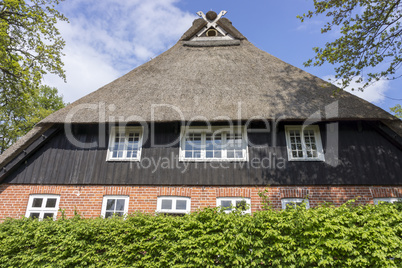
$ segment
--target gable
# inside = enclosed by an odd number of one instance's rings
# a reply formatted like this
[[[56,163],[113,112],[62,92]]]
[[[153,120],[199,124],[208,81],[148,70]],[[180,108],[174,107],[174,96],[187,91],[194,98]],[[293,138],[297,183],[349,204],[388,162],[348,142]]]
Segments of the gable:
[[[248,162],[226,162],[221,168],[218,163],[207,166],[203,163],[175,161],[179,159],[179,146],[180,131],[177,131],[177,123],[155,124],[155,145],[151,145],[150,139],[143,145],[140,162],[106,161],[107,146],[83,149],[72,145],[67,139],[63,131],[58,132],[47,140],[48,141],[18,165],[15,170],[7,174],[4,183],[23,184],[61,184],[74,185],[78,184],[107,185],[230,185],[234,186],[299,185],[398,185],[402,183],[399,176],[402,166],[398,159],[402,159],[402,150],[394,145],[369,124],[363,122],[359,128],[357,122],[344,122],[339,124],[339,166],[333,167],[324,162],[310,162],[288,161],[285,132],[285,126],[290,123],[280,124],[276,144],[264,132],[248,132]],[[102,135],[98,135],[96,126],[80,125],[75,137],[81,141],[100,142]],[[321,124],[320,130],[324,149],[327,145],[325,124]],[[261,166],[251,166],[256,161],[263,162]]]

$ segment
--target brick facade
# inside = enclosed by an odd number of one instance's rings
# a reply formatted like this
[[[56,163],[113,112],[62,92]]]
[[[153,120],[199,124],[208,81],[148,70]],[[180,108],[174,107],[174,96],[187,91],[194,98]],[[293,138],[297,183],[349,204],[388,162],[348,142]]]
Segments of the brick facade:
[[[260,210],[262,206],[259,192],[265,192],[274,208],[281,209],[281,198],[309,198],[310,208],[324,202],[331,202],[336,205],[340,205],[350,199],[358,198],[358,203],[373,203],[373,198],[384,197],[393,197],[402,198],[402,186],[394,187],[362,186],[317,186],[295,187],[290,186],[270,187],[229,187],[191,186],[169,187],[147,186],[95,186],[83,185],[79,186],[53,185],[44,186],[34,185],[6,184],[0,184],[0,221],[8,217],[19,218],[25,215],[29,194],[55,194],[60,195],[60,201],[59,208],[64,209],[67,217],[72,217],[75,211],[85,217],[98,217],[101,212],[103,195],[124,195],[129,196],[128,213],[138,211],[152,213],[156,210],[157,196],[184,196],[191,197],[191,212],[208,206],[216,207],[216,197],[244,197],[251,198],[252,212]]]

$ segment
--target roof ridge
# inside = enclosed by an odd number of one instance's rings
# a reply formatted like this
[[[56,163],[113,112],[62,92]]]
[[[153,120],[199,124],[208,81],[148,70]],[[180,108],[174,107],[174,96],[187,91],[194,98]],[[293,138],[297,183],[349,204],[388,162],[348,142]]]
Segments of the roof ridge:
[[[198,34],[202,33],[212,27],[216,28],[221,27],[228,34],[235,39],[242,40],[247,39],[233,26],[231,21],[226,18],[221,17],[226,14],[226,11],[221,11],[218,16],[214,11],[209,11],[205,16],[203,12],[200,11],[196,13],[203,18],[195,19],[193,22],[192,26],[184,33],[180,39],[180,41],[189,41],[193,38]]]

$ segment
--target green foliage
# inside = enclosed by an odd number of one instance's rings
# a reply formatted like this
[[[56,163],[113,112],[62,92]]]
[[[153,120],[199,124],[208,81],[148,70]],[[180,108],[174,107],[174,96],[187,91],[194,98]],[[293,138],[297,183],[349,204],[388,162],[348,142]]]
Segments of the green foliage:
[[[394,206],[395,205],[397,210],[401,212],[402,212],[402,199],[397,200],[399,201],[394,202]]]
[[[390,204],[359,206],[350,202],[337,208],[328,205],[306,210],[300,207],[283,211],[268,210],[256,212],[252,215],[241,215],[240,210],[228,214],[209,208],[181,217],[174,217],[159,215],[133,214],[124,219],[118,217],[107,219],[84,219],[77,217],[69,219],[62,218],[57,221],[45,220],[41,222],[29,219],[7,220],[0,225],[0,267],[7,267],[207,267],[211,266],[222,267],[402,267],[402,212],[397,210],[395,205]]]
[[[61,96],[58,96],[58,89],[45,86],[40,86],[40,87],[28,92],[20,93],[14,92],[14,95],[10,98],[6,99],[0,97],[0,101],[3,105],[0,108],[0,154],[19,138],[26,134],[38,122],[53,112],[64,107],[65,105]]]
[[[56,74],[65,79],[65,76],[61,59],[64,42],[56,26],[57,21],[66,21],[67,19],[54,8],[61,1],[57,0],[32,0],[28,1],[20,0],[0,0],[0,92],[2,100],[11,101],[13,97],[18,96],[22,93],[26,93],[29,89],[38,87],[43,75],[48,72]]]
[[[394,107],[390,108],[391,112],[393,112],[395,116],[401,119],[402,119],[402,108],[400,104],[399,104]]]
[[[363,89],[372,83],[384,78],[389,79],[399,78],[401,75],[399,68],[402,60],[402,42],[400,38],[402,31],[401,23],[402,13],[402,2],[398,0],[381,1],[383,0],[326,0],[324,1],[314,0],[315,10],[299,16],[302,22],[306,19],[310,19],[315,15],[319,15],[323,14],[330,19],[321,30],[322,33],[326,33],[332,30],[340,28],[340,37],[333,41],[326,43],[324,48],[316,47],[314,49],[316,56],[305,63],[305,66],[320,66],[326,62],[339,65],[335,69],[337,79],[341,79],[341,88],[347,87],[354,78],[359,83],[363,82],[363,76],[368,76],[360,89]]]

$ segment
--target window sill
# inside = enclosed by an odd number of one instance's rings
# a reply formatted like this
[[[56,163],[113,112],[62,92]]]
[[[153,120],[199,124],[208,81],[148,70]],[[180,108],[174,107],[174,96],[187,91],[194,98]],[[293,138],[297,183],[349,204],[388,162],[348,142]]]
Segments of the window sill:
[[[156,210],[158,211],[154,211],[159,214],[175,215],[183,215],[188,214],[191,212],[189,211],[170,211]]]
[[[313,159],[288,159],[289,162],[325,162],[325,159],[315,158]]]
[[[140,162],[140,159],[108,159],[105,161],[110,162]]]
[[[226,162],[224,163],[231,162],[248,162],[248,159],[184,159],[180,158],[179,161],[180,162]]]

